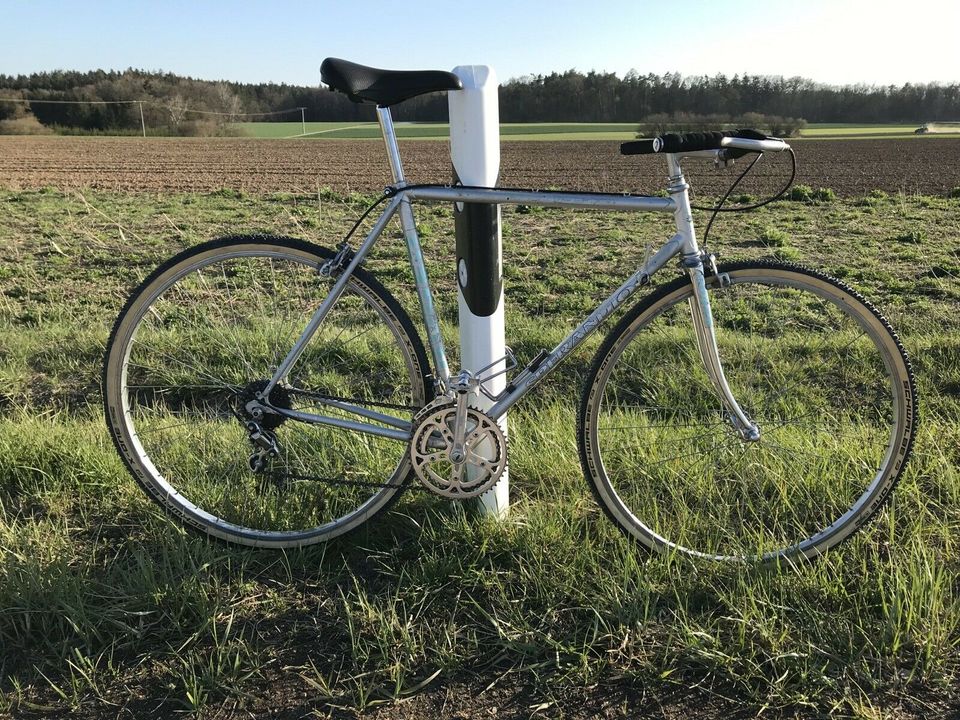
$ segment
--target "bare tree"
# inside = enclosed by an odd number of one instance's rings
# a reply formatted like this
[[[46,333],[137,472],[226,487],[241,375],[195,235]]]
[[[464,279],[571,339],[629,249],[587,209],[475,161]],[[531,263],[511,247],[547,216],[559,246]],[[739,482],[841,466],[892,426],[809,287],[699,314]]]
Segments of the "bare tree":
[[[226,119],[231,122],[235,121],[237,116],[242,113],[242,107],[241,100],[227,83],[221,82],[216,84],[215,89],[217,101],[221,112],[226,113],[228,117]]]
[[[170,115],[171,122],[174,126],[178,126],[182,123],[189,108],[185,99],[178,91],[167,100],[167,108]]]

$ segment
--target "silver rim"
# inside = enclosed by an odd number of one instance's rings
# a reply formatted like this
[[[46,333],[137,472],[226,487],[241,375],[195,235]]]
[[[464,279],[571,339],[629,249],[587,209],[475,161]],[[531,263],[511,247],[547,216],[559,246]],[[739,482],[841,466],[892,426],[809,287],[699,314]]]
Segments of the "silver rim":
[[[236,416],[245,391],[268,378],[330,287],[316,272],[323,258],[283,245],[240,243],[195,254],[165,271],[140,292],[118,327],[109,356],[107,386],[109,422],[134,476],[178,519],[219,537],[251,545],[286,547],[326,540],[354,528],[388,505],[408,473],[405,443],[340,429],[288,420],[274,430],[282,451],[265,473],[252,473],[246,463],[252,451],[244,425]],[[337,417],[357,419],[322,402],[318,395],[344,397],[369,403],[369,407],[398,406],[383,412],[408,419],[425,401],[421,370],[414,347],[396,316],[373,290],[354,277],[281,389],[292,408]]]
[[[784,269],[760,268],[731,271],[731,287],[711,292],[721,358],[735,397],[761,426],[760,442],[744,443],[731,428],[701,366],[686,301],[690,286],[681,286],[643,311],[611,346],[590,388],[585,422],[588,474],[607,510],[624,529],[652,549],[676,551],[717,560],[768,560],[788,556],[815,557],[847,536],[877,509],[904,464],[913,414],[908,372],[899,349],[884,323],[852,295],[817,277]]]

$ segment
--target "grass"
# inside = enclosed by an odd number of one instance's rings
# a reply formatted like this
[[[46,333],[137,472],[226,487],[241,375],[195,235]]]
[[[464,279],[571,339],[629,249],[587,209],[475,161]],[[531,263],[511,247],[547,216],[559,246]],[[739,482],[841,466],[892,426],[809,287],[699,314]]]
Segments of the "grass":
[[[903,717],[944,716],[957,711],[960,623],[960,332],[960,203],[946,199],[900,196],[815,204],[784,202],[714,225],[710,248],[723,259],[769,257],[790,249],[804,262],[842,277],[884,308],[914,359],[922,400],[922,423],[915,456],[890,506],[840,550],[814,565],[777,571],[698,564],[639,553],[599,511],[582,478],[575,448],[573,395],[600,340],[592,337],[531,400],[511,412],[512,520],[498,525],[421,494],[408,494],[392,514],[347,539],[316,548],[280,553],[227,547],[184,533],[148,501],[122,466],[105,432],[99,402],[99,366],[107,332],[130,287],[176,250],[239,230],[294,235],[332,247],[364,206],[362,196],[129,195],[48,191],[0,192],[0,541],[0,713],[169,716],[175,712],[342,716],[376,708],[441,717],[446,697],[469,717],[499,706],[501,717],[536,713],[641,715],[665,709],[686,714],[800,714],[876,718],[896,707]],[[503,209],[509,343],[524,362],[554,344],[669,232],[668,218],[544,210],[526,213]],[[455,352],[455,292],[448,207],[420,209],[428,266],[448,341]],[[411,310],[415,306],[402,245],[394,231],[367,265]]]
[[[850,137],[891,137],[912,135],[923,123],[899,124],[866,124],[844,123],[827,123],[823,124],[809,124],[801,132],[801,137],[817,138]]]
[[[944,126],[934,132],[919,134],[914,132],[924,124],[918,122],[907,124],[858,124],[854,123],[812,124],[807,125],[800,133],[802,139],[894,139],[944,137],[960,138],[960,128],[955,128]]]

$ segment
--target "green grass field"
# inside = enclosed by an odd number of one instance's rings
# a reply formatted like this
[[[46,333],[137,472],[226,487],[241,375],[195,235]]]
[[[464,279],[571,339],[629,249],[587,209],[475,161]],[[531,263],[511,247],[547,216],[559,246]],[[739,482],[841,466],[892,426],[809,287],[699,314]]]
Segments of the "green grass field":
[[[501,125],[501,138],[505,140],[629,140],[635,136],[635,125],[628,123],[506,123]],[[300,137],[331,139],[381,138],[379,127],[376,123],[352,123],[326,122],[306,123],[305,128],[299,123],[241,123],[236,126],[245,134],[254,137],[275,138]],[[400,139],[427,139],[446,140],[450,136],[447,123],[412,123],[398,122],[395,126]]]
[[[920,718],[957,716],[960,704],[960,199],[875,194],[858,200],[778,203],[745,216],[719,218],[709,245],[723,259],[794,259],[841,277],[883,308],[913,357],[921,399],[921,428],[913,459],[890,505],[844,547],[811,565],[775,570],[647,556],[622,537],[598,508],[580,472],[574,432],[576,392],[600,340],[596,335],[510,416],[512,509],[509,521],[494,524],[424,494],[407,494],[395,511],[351,536],[322,547],[280,553],[225,546],[185,532],[150,503],[124,468],[106,434],[100,402],[100,365],[107,334],[131,287],[171,254],[205,240],[239,232],[285,234],[333,247],[368,201],[339,195],[247,197],[232,191],[191,195],[0,190],[0,671],[0,716],[197,716],[354,717],[376,709],[382,717],[791,717]],[[542,347],[552,347],[671,231],[668,217],[503,208],[508,341],[524,364]],[[418,211],[418,223],[446,337],[454,351],[456,306],[451,209],[438,205]],[[412,312],[417,307],[402,241],[392,230],[366,265]]]
[[[922,123],[886,125],[828,124],[812,124],[803,129],[801,133],[801,138],[822,139],[859,139],[882,138],[902,138],[915,137],[919,138],[940,137],[960,137],[960,126],[946,128],[952,132],[933,132],[925,134],[917,134],[916,130],[921,127]]]
[[[840,136],[845,137],[852,137],[866,135],[913,135],[920,125],[918,122],[913,124],[887,125],[828,124],[811,124],[802,130],[802,135],[808,137]]]
[[[501,137],[504,141],[525,140],[613,140],[624,141],[636,138],[636,123],[503,123],[501,127]],[[244,135],[261,138],[282,138],[303,137],[321,139],[352,139],[381,138],[377,123],[308,122],[303,127],[300,122],[240,123],[235,126]],[[867,139],[928,137],[960,137],[960,128],[955,132],[918,135],[914,132],[922,123],[895,125],[810,124],[801,132],[801,138],[820,139]],[[396,123],[397,135],[402,139],[429,139],[444,140],[449,137],[448,125],[444,123]]]

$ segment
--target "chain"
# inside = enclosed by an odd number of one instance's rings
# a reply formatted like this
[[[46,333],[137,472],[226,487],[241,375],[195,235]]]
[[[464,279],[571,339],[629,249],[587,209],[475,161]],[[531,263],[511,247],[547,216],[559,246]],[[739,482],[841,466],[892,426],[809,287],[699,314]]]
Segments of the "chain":
[[[423,491],[427,489],[417,485],[410,485],[383,483],[366,482],[362,481],[348,480],[344,478],[330,478],[317,476],[281,473],[273,472],[266,475],[273,481],[294,480],[318,482],[334,485],[340,485],[358,487],[377,488],[381,489],[386,488],[392,488]]]
[[[292,388],[288,388],[286,392],[310,398],[320,400],[328,400],[389,409],[417,411],[421,408],[414,406],[387,403],[348,397],[342,397],[326,394]]]
[[[410,485],[367,482],[348,479],[274,472],[264,473],[265,478],[277,483],[289,480],[318,482],[333,485],[383,489],[390,488],[427,491],[419,485]],[[389,409],[415,411],[421,409],[414,406],[379,402],[357,398],[343,397],[292,388],[287,388],[287,393],[314,399],[343,402]],[[231,408],[234,415],[243,423],[244,419],[239,412]]]

